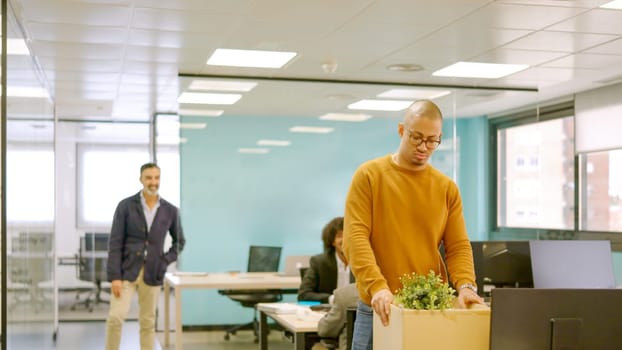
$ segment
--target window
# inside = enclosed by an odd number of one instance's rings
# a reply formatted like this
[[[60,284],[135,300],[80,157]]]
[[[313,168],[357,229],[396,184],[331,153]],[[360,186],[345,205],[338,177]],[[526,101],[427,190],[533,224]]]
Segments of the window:
[[[587,231],[622,231],[622,149],[583,154],[579,156],[581,185],[580,190],[580,210],[581,216],[579,229]]]
[[[527,117],[511,119],[507,118],[497,123],[492,122],[496,145],[496,204],[497,212],[495,226],[499,229],[541,229],[574,230],[575,223],[574,186],[575,179],[574,162],[574,120],[571,112],[560,113],[556,108],[554,116],[532,115]]]
[[[47,146],[43,145],[7,144],[7,167],[6,171],[7,193],[7,222],[11,225],[34,224],[53,224],[55,215],[55,188],[54,165],[54,153],[52,145]],[[36,197],[31,196],[34,192]]]
[[[150,161],[148,145],[78,144],[78,228],[109,228],[117,205],[121,200],[139,192],[142,188],[140,181],[140,165]],[[173,148],[159,147],[159,165],[162,170],[162,181],[160,190],[161,196],[177,206],[179,201],[179,153]]]

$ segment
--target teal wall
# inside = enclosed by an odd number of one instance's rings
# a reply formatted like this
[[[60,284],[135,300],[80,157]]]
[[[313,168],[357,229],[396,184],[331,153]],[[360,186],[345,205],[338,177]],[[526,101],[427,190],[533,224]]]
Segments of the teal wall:
[[[316,254],[322,251],[321,228],[333,217],[343,215],[345,198],[353,172],[359,164],[369,159],[394,152],[398,145],[397,124],[401,116],[394,119],[373,119],[360,123],[328,122],[316,118],[256,117],[232,117],[208,119],[208,126],[204,129],[182,129],[182,137],[188,139],[181,147],[181,205],[182,219],[188,242],[181,256],[181,271],[218,271],[245,270],[249,244],[283,246],[281,266],[286,255],[303,254]],[[460,154],[458,163],[463,165],[457,172],[463,199],[468,230],[472,239],[486,239],[484,194],[486,179],[485,118],[458,120],[456,125]],[[183,325],[227,324],[245,322],[252,318],[252,310],[243,308],[214,291],[192,290],[183,292]],[[293,145],[287,147],[272,147],[269,155],[237,154],[237,147],[254,147],[258,139],[290,139]],[[320,126],[334,126],[335,132],[327,134],[296,134],[287,132],[293,125]],[[452,173],[451,162],[453,149],[435,154],[439,156],[439,166],[445,173]],[[445,147],[452,143],[453,120],[446,119],[443,142]],[[181,121],[196,122],[196,117],[184,117]],[[286,300],[294,300],[294,296],[288,296]]]

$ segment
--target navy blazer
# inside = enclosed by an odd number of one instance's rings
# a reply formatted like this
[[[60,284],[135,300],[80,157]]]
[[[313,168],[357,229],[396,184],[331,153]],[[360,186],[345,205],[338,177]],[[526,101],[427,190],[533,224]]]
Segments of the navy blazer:
[[[337,287],[338,270],[337,263],[334,251],[326,251],[326,252],[310,257],[309,266],[302,279],[298,292],[297,300],[318,301],[322,303],[328,303],[329,297]],[[353,282],[353,277],[350,273],[350,281]]]
[[[116,208],[113,220],[108,249],[107,275],[108,281],[119,280],[136,281],[141,268],[144,267],[143,281],[148,285],[157,286],[163,284],[164,275],[169,264],[177,260],[178,254],[183,249],[185,242],[178,208],[160,197],[160,203],[149,232],[147,232],[147,225],[141,201],[141,196],[140,192],[121,201]],[[167,252],[163,252],[165,237],[168,232],[172,238],[172,245]]]

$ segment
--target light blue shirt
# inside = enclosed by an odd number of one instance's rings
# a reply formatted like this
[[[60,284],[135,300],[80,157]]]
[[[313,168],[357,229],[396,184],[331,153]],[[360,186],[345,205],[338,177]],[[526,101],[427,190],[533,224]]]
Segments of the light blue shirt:
[[[149,232],[154,219],[158,209],[160,205],[160,198],[158,195],[158,199],[156,203],[153,207],[154,208],[149,208],[149,207],[146,202],[143,191],[141,191],[140,194],[142,207],[146,221],[147,227],[147,232]]]

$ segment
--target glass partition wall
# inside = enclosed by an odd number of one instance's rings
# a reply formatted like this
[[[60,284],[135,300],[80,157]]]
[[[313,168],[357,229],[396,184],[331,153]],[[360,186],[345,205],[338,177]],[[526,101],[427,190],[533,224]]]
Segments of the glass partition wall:
[[[6,58],[6,137],[3,149],[6,167],[3,172],[6,190],[3,194],[6,206],[4,210],[6,226],[3,231],[6,243],[6,303],[4,310],[6,316],[6,349],[27,348],[52,348],[56,329],[55,320],[56,306],[55,279],[55,236],[54,232],[55,212],[54,125],[53,103],[24,38],[23,33],[10,5],[5,15],[7,23],[6,39],[8,43]]]

